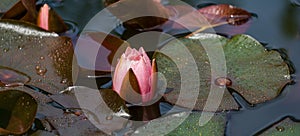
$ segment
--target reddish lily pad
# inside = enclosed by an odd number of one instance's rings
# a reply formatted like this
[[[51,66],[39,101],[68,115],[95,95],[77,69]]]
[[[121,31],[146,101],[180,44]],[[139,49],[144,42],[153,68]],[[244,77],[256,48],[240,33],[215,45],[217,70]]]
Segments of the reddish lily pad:
[[[264,132],[259,135],[264,136],[292,136],[299,135],[300,133],[300,124],[299,122],[295,122],[288,118],[287,118],[282,121],[274,125],[270,128]]]
[[[174,104],[185,107],[186,103],[192,103],[193,96],[186,94],[184,98],[181,97],[181,101],[177,101],[180,95],[181,78],[179,72],[176,68],[183,67],[187,69],[191,66],[185,64],[186,60],[180,56],[181,53],[179,49],[182,44],[186,47],[193,56],[198,67],[199,73],[189,73],[192,74],[199,74],[200,80],[200,90],[190,89],[191,95],[199,90],[198,100],[193,108],[203,110],[210,92],[219,90],[214,89],[210,90],[211,85],[216,85],[221,87],[221,88],[226,86],[234,89],[238,92],[248,101],[253,104],[261,103],[274,98],[278,95],[284,86],[291,81],[288,65],[283,60],[278,52],[272,50],[270,51],[266,50],[259,42],[247,35],[238,35],[229,40],[223,37],[212,34],[197,34],[199,35],[189,38],[181,38],[170,42],[154,55],[157,61],[158,71],[164,74],[168,83],[168,88],[173,88],[174,90],[164,95],[166,100]],[[225,90],[222,100],[219,106],[218,110],[226,110],[237,109],[238,106],[228,91]],[[213,63],[218,68],[223,66],[225,71],[226,69],[227,77],[211,77],[216,72],[211,68]],[[218,54],[222,54],[222,52],[211,52],[215,49],[219,49],[223,47],[225,58],[217,58]],[[203,46],[211,47],[213,50],[207,53]],[[215,57],[209,59],[207,55],[208,54]],[[173,62],[174,58],[178,60],[176,64]],[[224,93],[222,92],[212,92],[215,93]],[[226,61],[226,67],[223,65]],[[213,101],[216,103],[217,98]]]
[[[11,19],[22,20],[33,23],[36,23],[37,14],[36,12],[36,8],[35,4],[36,0],[21,0],[18,2],[9,10],[2,16],[2,19]]]
[[[0,91],[0,111],[1,115],[0,120],[0,133],[1,135],[14,134],[18,134],[16,135],[22,134],[29,130],[31,126],[34,121],[37,109],[37,103],[33,97],[26,93],[21,91],[7,89],[9,90]]]
[[[122,0],[115,3],[108,7],[107,8],[112,14],[122,21],[124,26],[128,28],[139,30],[148,29],[164,23],[168,21],[169,15],[168,9],[159,3],[153,0],[135,1],[137,0]]]
[[[24,83],[28,84],[33,85],[40,88],[45,90],[51,93],[56,93],[64,89],[68,86],[72,84],[72,67],[73,47],[70,39],[66,37],[59,37],[57,34],[53,33],[46,32],[39,28],[33,25],[24,22],[8,20],[0,20],[0,33],[4,34],[0,36],[0,66],[5,67],[13,71],[18,71],[15,73],[23,73],[18,77],[24,77],[24,74],[28,76],[31,80]],[[9,79],[12,81],[14,79]]]
[[[195,34],[211,28],[215,28],[221,26],[231,25],[236,30],[231,30],[223,28],[220,33],[224,33],[233,34],[241,33],[246,30],[249,25],[248,22],[251,18],[251,14],[247,11],[230,5],[224,4],[214,5],[205,7],[197,10],[192,7],[186,5],[174,6],[169,6],[170,11],[172,16],[170,20],[173,20],[170,22],[168,22],[161,26],[163,30],[169,33],[174,34],[183,33],[180,31],[187,32],[193,31],[193,33],[187,36],[191,36]]]
[[[90,71],[91,69],[94,74],[94,70],[96,71],[111,72],[112,68],[112,67],[116,66],[116,64],[117,58],[120,58],[121,55],[129,45],[126,41],[120,39],[114,36],[100,32],[86,32],[80,36],[77,42],[76,50],[75,50],[78,63],[79,66],[85,69],[89,69]]]
[[[211,135],[216,136],[223,136],[226,123],[226,121],[225,114],[221,113],[219,113],[215,114],[213,118],[206,124],[204,126],[200,126],[199,124],[199,120],[201,113],[196,112],[194,113],[189,114],[188,112],[180,112],[182,113],[178,113],[156,119],[149,122],[145,125],[137,129],[133,134],[135,136],[152,135],[150,136],[161,135],[175,136],[188,135],[202,135],[207,136]]]
[[[247,22],[251,17],[253,15],[247,11],[243,9],[226,4],[221,4],[217,5],[214,5],[202,8],[198,10],[199,12],[207,18],[209,22],[219,23],[227,20],[228,24],[236,25],[240,25]]]

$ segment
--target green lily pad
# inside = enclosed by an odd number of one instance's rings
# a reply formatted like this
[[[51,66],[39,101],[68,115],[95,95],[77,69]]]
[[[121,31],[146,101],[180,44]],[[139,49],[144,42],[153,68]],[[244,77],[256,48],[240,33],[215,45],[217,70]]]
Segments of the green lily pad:
[[[295,122],[288,118],[287,118],[282,121],[276,124],[261,134],[259,135],[264,136],[292,136],[299,135],[300,133],[300,124],[299,122]]]
[[[165,94],[165,99],[169,102],[180,106],[187,107],[186,104],[193,102],[194,94],[199,93],[194,109],[203,110],[210,92],[212,91],[213,94],[224,93],[221,102],[217,110],[219,111],[223,110],[238,109],[238,106],[230,94],[226,89],[225,86],[233,88],[239,93],[248,101],[253,104],[261,103],[274,98],[278,95],[284,86],[291,81],[288,65],[283,60],[278,52],[272,50],[270,51],[266,50],[259,42],[247,35],[239,35],[235,36],[231,39],[227,39],[221,36],[213,34],[199,34],[190,38],[180,38],[170,42],[154,54],[157,63],[158,71],[164,74],[168,84],[167,88],[173,88],[173,91]],[[178,100],[181,90],[181,76],[178,69],[184,69],[183,75],[193,77],[193,74],[199,74],[199,90],[193,89],[187,90],[191,93],[185,95]],[[198,69],[198,73],[192,73],[188,71],[193,67],[188,64],[186,58],[182,56],[183,52],[182,47],[186,47],[194,59]],[[223,75],[219,75],[218,70],[225,71],[227,75],[226,77],[220,77]],[[194,82],[184,82],[185,86],[194,85]],[[216,99],[221,99],[215,97],[213,102],[216,102]],[[215,87],[211,89],[211,85],[220,87]],[[217,52],[222,50],[225,52]],[[224,92],[220,89],[223,88]],[[209,51],[207,53],[205,49]]]
[[[201,113],[197,112],[189,114],[188,112],[181,112],[157,119],[151,121],[146,124],[146,125],[139,128],[132,134],[135,135],[154,135],[152,136],[159,135],[177,136],[186,135],[191,136],[198,135],[202,135],[207,136],[211,135],[216,136],[223,136],[226,123],[225,113],[219,113],[215,114],[213,118],[206,124],[202,126],[199,125],[199,120]]]
[[[36,86],[47,91],[51,93],[56,93],[64,89],[68,86],[72,84],[72,67],[73,47],[70,39],[66,37],[60,37],[54,33],[47,32],[31,24],[19,21],[7,20],[1,20],[0,23],[0,70],[2,74],[0,76],[7,75],[16,74],[13,76],[8,76],[14,78],[18,78],[17,73],[23,80],[25,76],[31,79],[29,80],[24,80],[20,81],[9,78],[5,78],[1,77],[0,79],[10,80],[10,82],[6,81],[0,81],[3,83],[7,82],[13,85],[20,82]]]
[[[3,90],[5,91],[0,91],[0,115],[1,113],[0,122],[0,135],[15,134],[22,134],[29,130],[31,126],[34,121],[37,110],[37,103],[34,98],[30,95],[24,92],[16,90]]]

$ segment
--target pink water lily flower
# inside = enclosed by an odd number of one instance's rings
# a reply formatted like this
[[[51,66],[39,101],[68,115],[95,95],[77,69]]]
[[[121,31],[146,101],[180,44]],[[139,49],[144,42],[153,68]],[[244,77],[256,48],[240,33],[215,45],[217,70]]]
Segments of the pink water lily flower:
[[[155,90],[155,86],[156,78],[155,80],[156,65],[155,60],[152,61],[152,66],[149,58],[142,47],[138,50],[128,47],[125,52],[126,53],[123,53],[116,67],[113,78],[113,90],[114,90],[124,99],[129,102],[137,104],[138,103],[144,103],[149,102],[153,98]]]

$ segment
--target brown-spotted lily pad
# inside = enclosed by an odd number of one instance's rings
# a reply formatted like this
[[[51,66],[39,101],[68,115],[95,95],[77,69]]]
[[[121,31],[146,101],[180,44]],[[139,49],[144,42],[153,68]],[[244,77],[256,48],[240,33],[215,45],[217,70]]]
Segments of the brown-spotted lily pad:
[[[56,93],[66,88],[67,86],[72,84],[72,67],[73,47],[70,39],[66,37],[60,37],[54,33],[47,32],[33,25],[24,22],[9,20],[1,20],[0,23],[0,69],[1,83],[8,83],[12,85],[16,85],[20,83],[33,85],[47,91],[51,93]],[[27,79],[28,77],[30,81]]]
[[[263,132],[259,135],[264,136],[292,136],[299,135],[300,133],[300,124],[299,122],[295,122],[288,118],[287,118],[282,121],[274,125],[270,128],[264,132]]]
[[[194,113],[189,114],[188,112],[180,112],[182,113],[178,113],[167,116],[162,117],[158,119],[153,120],[149,122],[145,125],[137,129],[133,134],[135,136],[151,135],[152,136],[161,135],[176,136],[187,135],[192,136],[197,135],[210,136],[208,135],[219,136],[223,136],[224,134],[224,130],[226,123],[225,113],[219,113],[215,114],[213,118],[206,124],[202,126],[199,125],[199,120],[201,113],[196,112]]]
[[[15,90],[11,90],[7,89],[9,90],[0,91],[0,115],[1,113],[0,120],[0,135],[15,134],[22,134],[26,132],[31,126],[34,121],[37,109],[37,103],[33,97],[26,93],[21,91]]]
[[[234,89],[238,92],[248,101],[253,104],[261,103],[274,98],[278,95],[284,86],[291,81],[290,77],[289,68],[278,52],[266,50],[259,42],[247,35],[238,35],[229,40],[223,37],[213,34],[199,34],[189,38],[181,38],[170,42],[154,54],[154,58],[156,58],[158,69],[159,72],[163,73],[168,83],[167,88],[173,88],[173,91],[165,94],[165,99],[174,104],[185,107],[187,103],[193,103],[194,94],[199,93],[197,101],[194,108],[197,109],[203,110],[205,106],[210,106],[210,104],[218,104],[212,106],[214,111],[217,105],[218,110],[224,110],[237,109],[238,106],[225,87],[229,87]],[[188,75],[189,73],[191,78],[195,74],[199,74],[199,90],[195,89],[189,89],[189,94],[180,93],[185,90],[181,90],[182,84],[187,86],[195,84],[192,82],[181,82],[182,75]],[[192,65],[187,65],[188,60],[183,56],[182,47],[186,47],[193,56],[198,69],[198,73],[193,73],[188,70],[192,68]],[[186,70],[180,74],[178,69],[182,69]],[[225,72],[225,76],[221,74],[217,71],[221,71]],[[208,101],[208,97],[214,99]],[[209,97],[211,95],[215,97]]]

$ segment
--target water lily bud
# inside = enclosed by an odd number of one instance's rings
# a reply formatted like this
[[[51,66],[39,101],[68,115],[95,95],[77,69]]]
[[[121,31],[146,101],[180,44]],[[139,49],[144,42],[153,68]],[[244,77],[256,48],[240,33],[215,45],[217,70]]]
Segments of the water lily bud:
[[[154,69],[151,65],[150,59],[149,58],[142,47],[138,50],[128,47],[125,52],[121,57],[116,67],[113,78],[113,88],[122,98],[131,103],[137,104],[140,103],[144,103],[149,102],[153,98],[155,90],[155,83],[156,81],[154,76],[156,71],[156,66],[154,63]]]
[[[38,26],[46,30],[49,30],[49,15],[50,7],[46,4],[44,4],[42,8],[41,6],[41,8],[38,15],[37,24]]]

